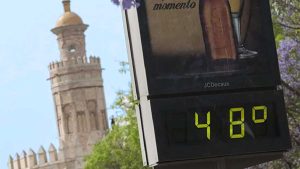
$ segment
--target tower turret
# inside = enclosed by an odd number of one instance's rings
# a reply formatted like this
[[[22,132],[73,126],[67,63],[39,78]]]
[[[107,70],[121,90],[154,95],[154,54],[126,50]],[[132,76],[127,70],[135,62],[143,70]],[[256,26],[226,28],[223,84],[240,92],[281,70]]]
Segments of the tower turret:
[[[8,169],[14,169],[14,163],[13,158],[10,154],[8,162]]]
[[[100,58],[92,56],[87,60],[85,46],[85,37],[84,33],[88,26],[84,24],[81,18],[75,13],[71,11],[69,0],[63,0],[64,10],[64,14],[57,22],[55,28],[51,31],[57,36],[59,51],[60,49],[60,61],[54,63],[54,62],[49,65],[51,85],[56,111],[56,115],[60,141],[59,158],[66,160],[76,160],[75,167],[74,169],[83,169],[83,158],[91,152],[93,145],[99,141],[105,134],[108,128],[107,118],[104,94]]]
[[[57,39],[59,46],[61,60],[65,61],[69,61],[73,59],[77,59],[79,58],[85,60],[86,56],[85,45],[85,37],[84,33],[88,26],[88,25],[84,24],[81,18],[75,13],[71,11],[70,4],[70,0],[63,0],[64,9],[64,13],[59,19],[56,24],[55,28],[52,29],[52,32],[57,35]]]
[[[54,162],[58,160],[57,150],[56,149],[54,145],[52,144],[51,144],[48,150],[49,154],[49,158],[50,162]]]
[[[31,168],[32,168],[37,165],[36,153],[31,149],[29,149],[28,154],[28,158],[27,156],[28,162],[28,167]]]
[[[38,152],[38,157],[40,166],[41,165],[46,164],[48,162],[47,159],[47,155],[45,150],[43,146],[41,146]]]
[[[27,160],[27,153],[23,150],[21,155],[20,164],[21,168],[24,169],[28,167]]]
[[[15,158],[13,165],[13,168],[16,169],[21,169],[20,162],[20,157],[18,153],[16,153]]]

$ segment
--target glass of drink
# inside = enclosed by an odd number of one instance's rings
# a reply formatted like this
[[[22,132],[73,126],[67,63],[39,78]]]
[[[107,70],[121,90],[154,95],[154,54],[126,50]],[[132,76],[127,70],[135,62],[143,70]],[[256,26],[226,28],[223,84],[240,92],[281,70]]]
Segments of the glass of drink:
[[[244,1],[245,0],[228,0],[230,5],[231,13],[234,29],[236,36],[238,44],[238,55],[240,59],[252,58],[256,56],[258,53],[258,52],[246,49],[244,46],[244,41],[241,35],[241,14],[243,9]]]

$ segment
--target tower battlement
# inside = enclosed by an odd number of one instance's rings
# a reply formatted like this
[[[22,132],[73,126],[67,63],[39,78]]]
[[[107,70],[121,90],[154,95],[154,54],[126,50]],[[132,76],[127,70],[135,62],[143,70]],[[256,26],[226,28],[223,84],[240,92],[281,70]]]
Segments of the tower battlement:
[[[50,71],[55,71],[60,69],[64,69],[70,67],[81,65],[95,65],[99,67],[101,64],[100,58],[95,56],[90,56],[88,60],[85,56],[85,58],[78,57],[77,59],[74,58],[73,60],[65,61],[58,61],[50,63],[48,67]]]
[[[31,149],[30,148],[28,152],[24,151],[23,150],[20,154],[16,153],[15,157],[10,156],[8,162],[8,169],[25,169],[42,168],[46,166],[54,166],[51,168],[57,168],[60,163],[60,161],[56,147],[52,144],[48,147],[48,151],[47,153],[43,146],[41,146],[37,153],[33,150]]]
[[[103,86],[101,70],[101,62],[99,57],[91,56],[88,59],[84,57],[85,58],[71,59],[73,60],[55,62],[50,64],[49,66],[50,76],[48,80],[50,80],[51,84],[52,92],[57,93],[55,92],[61,91],[68,90],[72,88],[84,87],[88,87]]]

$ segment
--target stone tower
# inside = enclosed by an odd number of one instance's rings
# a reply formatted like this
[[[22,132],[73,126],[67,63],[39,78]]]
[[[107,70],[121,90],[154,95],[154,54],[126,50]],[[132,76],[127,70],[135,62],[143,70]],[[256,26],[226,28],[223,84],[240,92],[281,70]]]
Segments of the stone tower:
[[[95,57],[90,57],[87,60],[85,46],[85,37],[84,33],[88,26],[82,20],[76,13],[70,11],[70,0],[63,0],[64,10],[64,14],[57,22],[56,27],[51,30],[56,35],[60,52],[60,61],[49,65],[52,91],[56,110],[57,126],[59,131],[60,145],[60,150],[64,159],[79,159],[76,169],[83,165],[80,163],[84,156],[88,155],[91,151],[92,146],[104,136],[108,128],[102,77],[101,70],[100,59]]]
[[[57,22],[55,27],[51,30],[57,37],[58,45],[60,52],[60,60],[49,65],[50,77],[52,93],[55,107],[60,146],[58,150],[51,144],[47,150],[42,146],[36,154],[31,148],[27,153],[23,151],[20,156],[17,152],[15,158],[10,156],[8,162],[8,169],[84,169],[84,157],[91,153],[94,144],[100,141],[105,135],[108,129],[107,115],[106,110],[101,69],[100,58],[92,56],[88,58],[86,57],[85,42],[85,37],[84,33],[88,26],[82,20],[77,14],[71,11],[70,6],[70,0],[63,0],[64,13]]]

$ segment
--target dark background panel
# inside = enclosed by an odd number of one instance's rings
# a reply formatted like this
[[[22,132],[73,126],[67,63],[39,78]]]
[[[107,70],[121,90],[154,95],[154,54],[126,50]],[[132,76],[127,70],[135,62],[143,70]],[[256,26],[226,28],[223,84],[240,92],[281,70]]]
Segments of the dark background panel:
[[[289,140],[289,134],[287,126],[286,116],[281,92],[264,91],[262,92],[251,92],[228,94],[210,95],[189,97],[157,99],[151,100],[153,115],[154,125],[157,141],[157,146],[159,161],[168,161],[194,159],[209,158],[214,157],[238,155],[269,152],[284,151],[290,147]],[[253,133],[254,137],[246,130],[245,137],[240,139],[231,139],[229,136],[229,116],[228,109],[231,107],[245,107],[245,121]],[[211,110],[211,140],[206,139],[206,131],[202,129],[196,129],[194,122],[194,111],[203,112]],[[265,105],[269,108],[268,117],[264,124],[254,124],[252,121],[251,110],[254,105]],[[235,114],[235,120],[239,119],[238,114]],[[238,128],[233,129],[238,131]]]

